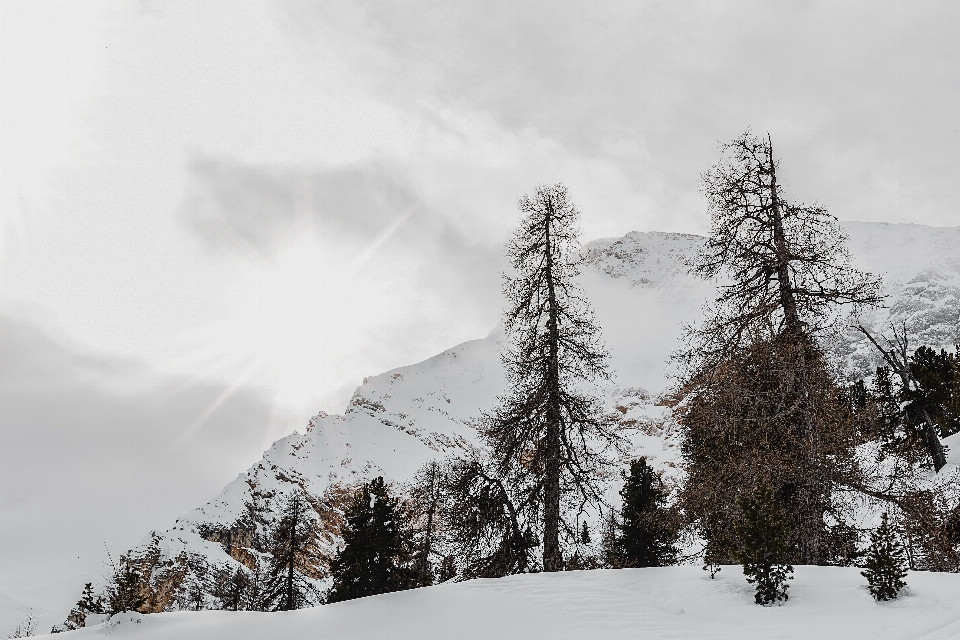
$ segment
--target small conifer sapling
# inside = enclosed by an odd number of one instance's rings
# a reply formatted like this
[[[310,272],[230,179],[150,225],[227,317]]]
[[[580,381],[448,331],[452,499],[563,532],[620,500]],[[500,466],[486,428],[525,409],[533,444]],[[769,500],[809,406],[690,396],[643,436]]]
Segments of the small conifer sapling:
[[[787,579],[792,579],[793,567],[786,563],[790,533],[789,523],[783,509],[778,505],[771,489],[762,477],[758,477],[753,495],[738,497],[737,502],[743,513],[743,520],[735,527],[742,544],[740,555],[743,571],[748,583],[756,585],[755,602],[764,606],[787,600]]]
[[[896,537],[895,532],[888,520],[888,513],[883,513],[881,525],[871,533],[871,544],[867,552],[864,571],[860,573],[867,578],[870,592],[876,601],[885,601],[897,598],[901,590],[906,584],[903,579],[906,575],[905,558],[903,547]]]

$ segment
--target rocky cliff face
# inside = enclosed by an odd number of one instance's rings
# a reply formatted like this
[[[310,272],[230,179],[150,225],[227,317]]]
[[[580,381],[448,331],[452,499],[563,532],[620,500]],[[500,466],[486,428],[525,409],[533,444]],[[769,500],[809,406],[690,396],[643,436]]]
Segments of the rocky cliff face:
[[[406,481],[423,462],[453,453],[477,441],[474,425],[482,411],[493,406],[505,383],[499,355],[504,335],[497,329],[485,338],[460,344],[427,360],[365,379],[342,415],[318,414],[309,420],[304,433],[294,433],[275,442],[262,458],[225,487],[217,497],[180,518],[168,531],[150,533],[130,555],[165,570],[157,571],[156,599],[168,607],[176,590],[200,572],[251,570],[261,552],[258,542],[272,523],[272,508],[297,486],[309,494],[323,525],[322,560],[314,575],[322,580],[328,559],[335,553],[344,504],[353,485],[381,474],[393,482]],[[703,239],[693,235],[633,232],[621,238],[597,240],[586,245],[583,284],[595,308],[617,377],[597,389],[610,415],[619,421],[632,444],[631,456],[644,455],[670,477],[677,462],[677,441],[665,408],[657,405],[656,398],[668,385],[667,356],[678,346],[683,323],[696,322],[702,304],[713,296],[715,284],[694,279],[687,272],[686,259],[695,253]],[[893,323],[904,324],[919,343],[948,348],[960,341],[960,229],[848,222],[851,250],[861,269],[884,274],[889,306],[866,315],[861,321],[881,333]],[[871,372],[878,362],[862,335],[840,331],[833,347],[851,378]]]

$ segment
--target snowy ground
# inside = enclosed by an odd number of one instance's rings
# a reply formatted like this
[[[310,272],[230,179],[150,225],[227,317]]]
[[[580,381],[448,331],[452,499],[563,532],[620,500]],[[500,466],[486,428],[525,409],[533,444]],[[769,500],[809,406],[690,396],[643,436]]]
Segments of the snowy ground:
[[[854,639],[952,638],[960,636],[960,574],[914,572],[907,577],[908,589],[896,602],[874,603],[857,568],[797,567],[786,605],[766,608],[753,604],[753,592],[736,565],[725,567],[712,582],[700,567],[685,566],[656,569],[606,570],[514,576],[502,579],[478,580],[362,599],[288,613],[223,612],[219,611],[163,613],[98,625],[63,636],[64,640],[103,637],[140,640],[169,639],[240,640],[269,638],[378,639],[492,639],[703,638]]]

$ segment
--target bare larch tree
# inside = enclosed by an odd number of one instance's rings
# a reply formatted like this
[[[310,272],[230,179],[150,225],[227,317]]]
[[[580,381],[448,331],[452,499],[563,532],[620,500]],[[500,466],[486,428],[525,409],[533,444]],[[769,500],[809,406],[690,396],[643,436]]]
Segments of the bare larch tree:
[[[518,205],[524,217],[507,250],[517,275],[505,278],[504,292],[507,300],[505,326],[511,341],[503,356],[510,388],[497,409],[489,416],[486,430],[498,472],[518,497],[517,502],[540,510],[542,525],[543,570],[562,571],[563,559],[559,538],[577,534],[560,512],[563,498],[580,499],[582,504],[599,500],[596,469],[603,464],[602,449],[620,444],[615,431],[604,422],[597,402],[579,386],[582,382],[608,378],[607,353],[600,343],[598,326],[576,279],[579,273],[578,210],[569,200],[564,185],[539,186],[533,198],[523,197]]]
[[[784,373],[789,379],[783,418],[797,430],[798,445],[802,447],[803,486],[795,487],[796,532],[801,562],[815,564],[819,559],[823,495],[829,490],[818,439],[807,356],[819,332],[836,322],[840,305],[876,305],[881,299],[878,280],[854,268],[846,246],[846,237],[823,207],[792,204],[782,196],[771,138],[759,139],[748,131],[723,147],[724,159],[703,175],[703,187],[712,221],[709,238],[693,264],[693,272],[706,279],[724,278],[717,299],[701,326],[689,332],[686,350],[677,355],[691,377],[708,373],[758,340],[776,341],[796,362]]]
[[[316,576],[318,558],[316,513],[299,490],[294,490],[287,499],[279,520],[273,531],[271,548],[272,554],[268,587],[264,599],[266,608],[278,611],[294,610],[310,604],[315,589],[307,578]]]

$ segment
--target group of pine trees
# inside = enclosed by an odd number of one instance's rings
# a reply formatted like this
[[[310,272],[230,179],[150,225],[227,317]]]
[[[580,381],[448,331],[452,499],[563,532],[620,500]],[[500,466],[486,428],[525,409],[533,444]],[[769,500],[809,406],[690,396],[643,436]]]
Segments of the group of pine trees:
[[[946,464],[942,438],[960,431],[960,355],[923,346],[910,350],[907,327],[894,328],[892,339],[857,326],[885,362],[868,381],[845,382],[824,345],[862,309],[881,305],[880,280],[855,268],[836,220],[820,207],[795,203],[784,196],[772,143],[747,132],[723,148],[723,160],[702,176],[711,218],[710,237],[690,265],[693,274],[723,282],[700,323],[686,329],[685,347],[674,355],[677,385],[667,399],[682,435],[683,480],[669,487],[643,457],[622,470],[621,507],[615,511],[604,500],[605,488],[625,450],[625,437],[588,389],[611,378],[598,324],[579,284],[578,212],[562,185],[542,186],[519,202],[523,220],[506,250],[515,273],[505,279],[507,347],[502,355],[509,385],[503,397],[480,418],[481,443],[465,454],[426,464],[408,485],[391,487],[380,477],[355,488],[343,512],[342,545],[324,572],[317,545],[317,513],[304,493],[293,493],[257,550],[267,561],[262,571],[238,569],[214,577],[214,595],[222,609],[291,610],[317,601],[334,602],[459,579],[573,569],[667,566],[680,561],[682,542],[702,541],[702,561],[712,578],[723,564],[740,563],[760,605],[785,601],[794,564],[861,565],[877,600],[894,598],[903,586],[904,567],[960,571],[960,509],[919,481],[930,468],[936,473]],[[88,584],[76,614],[140,608],[134,565],[123,558],[104,599],[95,600]],[[886,510],[867,547],[851,516],[860,498]],[[195,590],[181,589],[181,608],[204,608],[209,591],[196,579]],[[324,593],[316,589],[325,574],[331,579]]]

